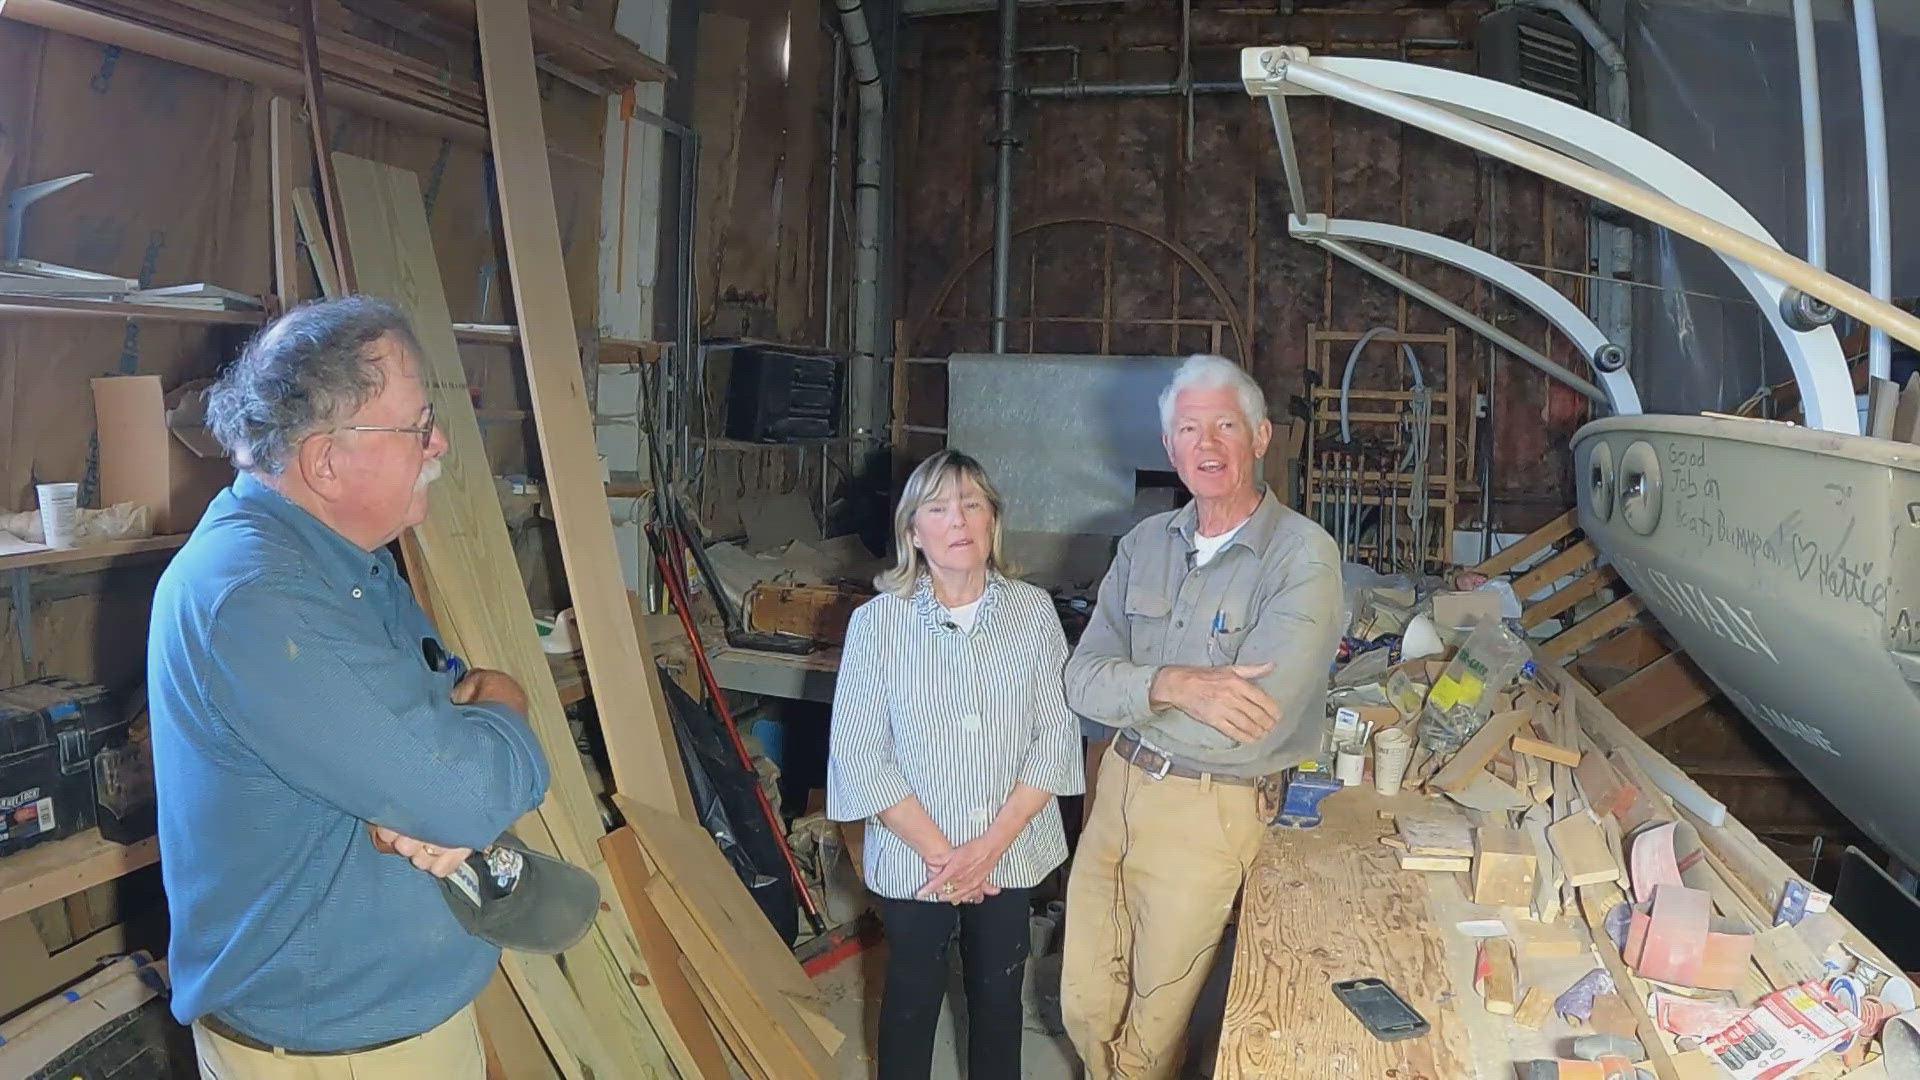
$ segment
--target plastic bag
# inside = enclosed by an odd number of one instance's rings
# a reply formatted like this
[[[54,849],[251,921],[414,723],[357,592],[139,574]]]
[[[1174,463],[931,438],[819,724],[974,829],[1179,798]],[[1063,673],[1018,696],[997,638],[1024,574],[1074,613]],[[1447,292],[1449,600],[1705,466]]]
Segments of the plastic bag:
[[[1452,752],[1464,744],[1489,719],[1495,695],[1513,683],[1530,658],[1527,645],[1499,620],[1481,620],[1428,692],[1419,723],[1421,745],[1436,752]]]

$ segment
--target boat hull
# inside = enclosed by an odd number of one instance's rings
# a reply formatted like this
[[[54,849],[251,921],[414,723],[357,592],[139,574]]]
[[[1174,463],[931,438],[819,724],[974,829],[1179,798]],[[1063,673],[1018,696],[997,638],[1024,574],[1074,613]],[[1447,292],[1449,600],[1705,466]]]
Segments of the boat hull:
[[[1862,830],[1910,866],[1920,862],[1920,604],[1920,446],[1759,421],[1653,415],[1609,418],[1586,425],[1573,438],[1580,525],[1652,613],[1736,707]]]

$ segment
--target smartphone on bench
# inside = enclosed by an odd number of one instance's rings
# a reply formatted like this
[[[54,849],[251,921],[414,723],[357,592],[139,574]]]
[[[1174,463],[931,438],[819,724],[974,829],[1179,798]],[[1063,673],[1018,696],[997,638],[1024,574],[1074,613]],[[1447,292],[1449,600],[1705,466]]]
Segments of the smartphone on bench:
[[[1378,978],[1358,978],[1333,984],[1333,993],[1362,1023],[1380,1041],[1396,1041],[1423,1036],[1429,1032],[1430,1024],[1390,986]]]

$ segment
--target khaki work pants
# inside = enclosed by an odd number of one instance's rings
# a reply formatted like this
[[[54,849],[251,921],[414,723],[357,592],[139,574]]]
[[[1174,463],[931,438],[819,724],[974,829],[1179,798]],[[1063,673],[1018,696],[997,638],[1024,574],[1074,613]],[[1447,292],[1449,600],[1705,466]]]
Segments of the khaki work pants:
[[[472,1004],[440,1025],[412,1039],[363,1053],[326,1056],[305,1056],[258,1050],[230,1041],[197,1022],[192,1026],[196,1051],[203,1080],[429,1080],[485,1080],[486,1061]]]
[[[1063,965],[1062,1004],[1068,1035],[1082,1059],[1088,1080],[1162,1080],[1178,1072],[1191,1011],[1213,964],[1226,922],[1264,835],[1253,787],[1170,776],[1157,780],[1110,751],[1100,763],[1094,813],[1081,836],[1069,879]]]

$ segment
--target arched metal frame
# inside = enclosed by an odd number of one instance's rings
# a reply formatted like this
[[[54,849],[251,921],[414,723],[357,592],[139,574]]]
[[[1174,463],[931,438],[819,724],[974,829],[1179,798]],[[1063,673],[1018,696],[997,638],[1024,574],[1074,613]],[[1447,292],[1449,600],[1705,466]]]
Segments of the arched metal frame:
[[[1857,407],[1838,339],[1829,326],[1802,333],[1786,325],[1780,303],[1794,287],[1913,343],[1920,342],[1920,322],[1854,286],[1788,255],[1757,221],[1726,193],[1692,167],[1646,139],[1583,110],[1513,86],[1450,70],[1392,61],[1308,56],[1303,48],[1273,47],[1242,50],[1242,79],[1250,94],[1276,102],[1289,93],[1320,93],[1390,116],[1561,182],[1668,227],[1713,248],[1753,297],[1781,341],[1801,390],[1809,426],[1842,433],[1859,433]],[[1293,165],[1291,133],[1282,121],[1285,109],[1275,108],[1276,132],[1282,143],[1283,162]]]
[[[1424,231],[1384,223],[1310,215],[1289,217],[1289,230],[1296,237],[1317,243],[1323,238],[1376,244],[1424,256],[1472,273],[1513,295],[1573,341],[1590,365],[1609,406],[1616,415],[1634,415],[1643,411],[1634,384],[1624,370],[1604,370],[1593,361],[1611,344],[1594,321],[1562,293],[1519,266],[1467,244]],[[1440,310],[1481,333],[1483,321],[1450,304]],[[1561,371],[1549,358],[1536,354],[1522,357],[1537,367],[1549,366]]]

